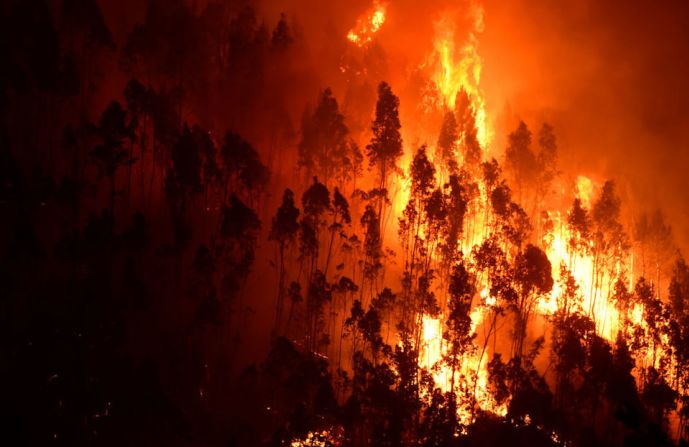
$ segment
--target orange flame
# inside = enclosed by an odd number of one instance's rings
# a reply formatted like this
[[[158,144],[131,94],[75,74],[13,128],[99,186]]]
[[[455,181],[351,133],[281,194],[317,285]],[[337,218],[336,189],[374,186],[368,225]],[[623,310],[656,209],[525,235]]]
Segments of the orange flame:
[[[594,185],[591,179],[582,175],[577,176],[576,194],[577,198],[581,199],[582,206],[588,209],[591,205],[591,198],[593,193],[593,189]]]
[[[376,1],[371,9],[363,16],[358,19],[356,24],[348,33],[346,37],[352,43],[360,47],[364,46],[371,42],[374,36],[379,30],[385,22],[386,5],[377,1]]]
[[[439,106],[454,109],[457,95],[462,89],[469,96],[475,117],[477,132],[477,137],[481,146],[485,148],[490,143],[491,133],[487,123],[487,117],[484,98],[480,85],[482,66],[482,60],[478,52],[478,40],[477,35],[483,31],[483,9],[475,6],[472,10],[473,28],[469,34],[468,41],[457,49],[455,42],[455,22],[446,16],[435,23],[435,33],[434,50],[429,59],[429,65],[434,68],[430,79],[435,85],[440,96],[440,102]]]
[[[634,304],[624,316],[611,299],[616,278],[623,275],[632,286],[633,258],[617,260],[612,272],[601,272],[593,255],[588,249],[593,246],[591,241],[584,250],[573,248],[570,242],[573,237],[568,227],[566,210],[551,210],[547,212],[553,221],[544,249],[550,261],[555,282],[553,289],[537,303],[537,311],[541,317],[555,314],[561,308],[564,291],[560,279],[560,265],[564,264],[576,281],[580,300],[577,310],[594,318],[597,334],[613,342],[620,330],[624,330],[625,321],[641,326],[645,325],[642,307]],[[435,91],[425,99],[425,104],[440,109],[454,109],[458,92],[465,91],[473,111],[479,144],[485,149],[490,144],[492,133],[489,126],[483,92],[480,86],[482,63],[478,50],[478,35],[483,29],[483,9],[477,7],[472,10],[473,27],[466,42],[457,46],[455,23],[446,17],[436,22],[434,45],[431,54],[420,68],[426,70]],[[422,320],[419,365],[431,371],[437,385],[446,392],[450,390],[452,372],[443,361],[448,351],[442,332],[447,315],[436,317],[424,316]],[[462,376],[475,391],[476,406],[499,415],[506,415],[506,403],[497,405],[488,388],[488,353],[477,350],[464,355],[455,377]],[[477,178],[479,196],[467,212],[467,225],[473,229],[462,238],[462,252],[469,253],[474,246],[481,243],[490,233],[490,203],[485,184]],[[349,41],[361,47],[369,43],[385,21],[385,5],[376,2],[347,35]],[[471,331],[475,333],[489,324],[491,308],[498,300],[491,296],[485,282],[480,282],[480,300],[471,307]],[[585,209],[591,209],[597,184],[588,177],[581,175],[576,178],[574,193]],[[393,215],[400,215],[409,197],[409,176],[399,179],[394,187],[392,211]],[[460,409],[458,415],[462,423],[471,422],[472,413]],[[480,344],[489,336],[484,333],[482,338],[477,334],[476,342]],[[657,360],[649,354],[644,361],[649,364]],[[411,154],[407,153],[402,164],[407,167]],[[395,237],[394,228],[387,228],[391,240]]]
[[[442,320],[424,315],[423,320],[423,332],[421,366],[433,371],[433,377],[437,385],[444,391],[450,391],[452,376],[450,369],[440,363],[446,354],[447,349],[442,340]],[[468,381],[468,386],[475,387],[476,391],[476,403],[482,410],[491,412],[500,415],[505,415],[507,409],[506,404],[498,405],[494,400],[488,388],[488,379],[487,360],[485,355],[481,359],[481,352],[475,351],[462,356],[460,367],[455,372],[455,378],[456,384],[460,377],[465,377]],[[471,328],[472,332],[476,332],[477,328],[482,324],[487,307],[483,306],[475,306],[470,315],[472,323]],[[459,419],[462,424],[467,424],[471,423],[472,413],[459,407],[458,412]],[[491,299],[486,295],[485,301],[487,302]]]

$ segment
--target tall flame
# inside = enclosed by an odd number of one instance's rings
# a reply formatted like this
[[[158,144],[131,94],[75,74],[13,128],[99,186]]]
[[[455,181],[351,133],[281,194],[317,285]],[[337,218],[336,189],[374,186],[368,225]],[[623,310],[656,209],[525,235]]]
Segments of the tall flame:
[[[483,31],[483,8],[476,6],[471,9],[472,21],[472,28],[465,43],[458,48],[455,43],[456,35],[455,22],[448,17],[444,17],[435,23],[435,29],[434,50],[430,60],[433,71],[431,78],[440,95],[440,105],[451,109],[455,108],[457,94],[463,90],[469,97],[476,121],[477,137],[482,147],[486,147],[490,141],[491,132],[488,128],[484,97],[480,85],[482,66],[482,60],[478,52],[478,39],[477,35]]]
[[[551,209],[546,212],[552,224],[543,238],[543,248],[552,266],[554,286],[550,293],[540,298],[536,310],[539,318],[548,318],[563,308],[564,287],[560,266],[564,266],[574,279],[578,289],[577,311],[589,316],[594,321],[597,334],[613,343],[619,331],[626,331],[631,323],[645,329],[644,310],[638,303],[625,310],[618,309],[613,298],[616,279],[628,280],[631,289],[634,270],[632,255],[613,260],[603,269],[594,253],[594,241],[577,241],[578,247],[572,246],[576,238],[569,228],[566,210]],[[458,46],[455,22],[447,16],[435,23],[435,34],[432,52],[421,66],[431,82],[431,93],[423,100],[435,110],[455,109],[458,93],[465,92],[474,116],[478,140],[483,150],[490,144],[492,135],[488,122],[484,96],[480,84],[483,64],[478,51],[478,36],[483,30],[483,9],[475,6],[471,11],[472,27],[465,42]],[[493,334],[485,329],[496,322],[491,315],[498,300],[490,295],[488,286],[484,277],[478,284],[480,300],[474,303],[470,311],[471,332],[476,334],[476,345],[485,344],[482,353],[477,349],[463,355],[456,375],[464,378],[466,384],[475,390],[474,406],[501,415],[506,414],[506,403],[498,405],[490,394],[488,383],[488,356],[495,354],[487,342],[491,336],[497,338],[499,328],[493,327]],[[443,335],[447,314],[435,317],[423,316],[421,331],[419,365],[432,372],[436,384],[445,391],[449,391],[453,380],[451,371],[443,361],[448,351]],[[490,235],[490,203],[486,185],[477,178],[478,198],[467,211],[466,232],[462,241],[462,253],[468,253]],[[359,46],[367,45],[385,21],[385,4],[376,2],[347,35],[349,41]],[[574,193],[586,210],[591,209],[597,186],[589,177],[579,175],[575,180]],[[392,212],[396,215],[400,215],[410,195],[408,182],[401,179],[393,196]],[[462,423],[470,422],[474,414],[461,408],[458,415]],[[651,365],[660,360],[648,352],[641,361]],[[447,168],[438,164],[440,170]]]
[[[468,386],[475,388],[476,405],[484,411],[488,411],[500,415],[505,415],[507,408],[505,404],[499,406],[489,392],[488,383],[487,355],[476,350],[465,354],[461,359],[459,367],[455,372],[455,381],[456,391],[459,387],[460,377],[464,377]],[[437,385],[444,391],[450,391],[452,378],[451,370],[445,365],[441,364],[448,350],[442,339],[442,329],[443,323],[441,319],[423,316],[423,333],[421,366],[433,372],[433,378]],[[471,321],[471,330],[474,334],[483,321],[487,307],[483,306],[475,306],[470,315]],[[472,417],[472,412],[462,408],[458,408],[458,416],[461,424],[470,424]],[[484,299],[486,306],[491,299],[486,295]]]

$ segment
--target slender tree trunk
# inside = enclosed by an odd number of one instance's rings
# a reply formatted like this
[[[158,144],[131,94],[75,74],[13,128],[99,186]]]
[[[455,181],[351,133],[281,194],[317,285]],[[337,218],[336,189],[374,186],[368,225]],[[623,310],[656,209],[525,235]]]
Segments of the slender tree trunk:
[[[330,238],[328,251],[325,264],[324,270],[324,274],[327,279],[327,274],[328,272],[332,249],[334,241],[335,235],[335,228],[331,232],[331,236]],[[337,226],[337,220],[335,217],[333,220],[333,227]]]

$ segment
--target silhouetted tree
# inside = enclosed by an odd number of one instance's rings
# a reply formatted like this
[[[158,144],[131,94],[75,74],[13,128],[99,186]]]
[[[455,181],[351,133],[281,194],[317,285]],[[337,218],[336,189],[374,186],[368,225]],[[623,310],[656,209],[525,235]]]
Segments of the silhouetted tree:
[[[229,191],[234,191],[242,194],[247,197],[252,201],[256,199],[256,194],[262,191],[268,184],[270,173],[266,166],[261,161],[259,155],[255,148],[249,143],[236,133],[228,131],[225,135],[224,142],[220,150],[220,156],[223,165],[224,179],[224,197],[226,197]]]
[[[272,34],[271,41],[271,45],[275,48],[279,50],[283,50],[291,44],[293,43],[294,39],[289,25],[286,17],[284,13],[280,13],[280,18]]]
[[[380,231],[380,223],[379,216],[371,205],[367,205],[361,218],[360,223],[364,230],[364,256],[363,279],[369,281],[370,290],[373,290],[374,282],[383,266],[382,261],[383,256],[382,247],[382,239]]]
[[[260,220],[254,211],[241,201],[236,195],[232,194],[229,199],[228,205],[223,208],[220,232],[219,250],[222,254],[222,259],[224,263],[224,269],[222,282],[223,297],[233,298],[250,271],[255,258],[255,246],[261,224]]]
[[[538,139],[539,151],[536,156],[539,171],[537,181],[537,206],[540,206],[540,201],[546,198],[552,183],[558,173],[557,168],[557,142],[553,127],[547,123],[544,122],[538,133]]]
[[[311,115],[305,115],[302,125],[302,137],[298,147],[299,153],[299,166],[306,169],[307,175],[316,174],[321,176],[328,180],[335,178],[335,173],[339,174],[344,163],[351,158],[349,154],[351,147],[347,139],[349,131],[344,122],[344,117],[339,111],[337,101],[332,94],[331,90],[327,88],[321,94],[318,106]],[[344,178],[339,183],[342,187]]]
[[[528,325],[528,321],[533,311],[538,297],[551,291],[554,284],[551,264],[546,254],[538,247],[528,244],[525,250],[515,258],[515,280],[520,289],[519,299],[516,305],[515,342],[513,349],[514,355],[518,357],[522,356],[523,343]]]
[[[641,255],[641,275],[644,276],[651,273],[646,271],[647,262],[653,266],[655,276],[655,285],[658,291],[661,289],[661,275],[664,271],[668,260],[672,258],[673,244],[671,227],[666,223],[661,210],[657,210],[650,215],[643,213],[635,223],[633,234],[634,240],[639,244]]]
[[[506,160],[506,165],[514,177],[518,191],[520,204],[524,197],[525,189],[530,186],[538,174],[538,165],[536,157],[531,147],[532,135],[526,124],[521,120],[517,128],[508,137],[508,146],[505,152]]]
[[[324,215],[332,209],[329,189],[314,176],[313,183],[302,195],[302,205],[303,213],[301,223],[301,244],[300,249],[302,258],[310,261],[308,276],[308,281],[311,282],[311,276],[316,266],[316,262],[319,254],[319,237],[321,229],[327,225]]]
[[[340,192],[337,186],[334,190],[332,203],[333,219],[328,228],[331,234],[324,270],[324,274],[327,275],[329,268],[335,235],[338,234],[343,238],[347,237],[343,230],[344,226],[351,224],[351,217],[348,203],[344,196]]]
[[[472,330],[471,309],[473,298],[476,292],[475,285],[475,280],[465,267],[462,259],[452,269],[448,287],[449,291],[448,315],[443,336],[448,345],[444,360],[451,369],[450,386],[450,394],[454,395],[456,380],[455,376],[458,371],[461,359],[470,354],[475,348],[473,341],[476,335]],[[463,379],[474,385],[470,398],[475,399],[477,374],[472,377]],[[473,415],[474,411],[475,400],[471,400],[464,403]]]
[[[116,183],[116,177],[117,171],[120,167],[133,162],[130,152],[125,148],[125,139],[133,137],[133,133],[130,123],[127,118],[127,114],[119,102],[113,101],[103,113],[100,118],[98,125],[95,127],[95,131],[102,141],[92,150],[91,155],[93,159],[98,165],[102,174],[110,179],[110,207],[113,214],[115,209]]]
[[[456,151],[459,138],[457,121],[456,121],[454,112],[449,110],[445,112],[437,144],[440,160],[448,166],[448,170],[452,173],[458,171],[458,164]]]
[[[592,273],[591,308],[588,310],[595,322],[595,315],[596,303],[599,298],[598,294],[606,274],[610,277],[613,277],[614,272],[620,263],[629,246],[628,239],[623,227],[619,221],[621,202],[615,191],[615,184],[611,181],[606,181],[598,198],[594,203],[591,212],[593,227],[591,235],[591,248],[594,260]]]
[[[482,153],[478,137],[478,130],[476,126],[476,117],[472,102],[467,92],[462,88],[457,94],[455,102],[455,111],[460,139],[460,145],[465,164],[469,170],[473,172],[479,167],[482,157]]]
[[[592,222],[587,209],[582,206],[582,202],[579,198],[575,198],[571,209],[568,214],[567,220],[570,237],[568,243],[572,257],[579,255],[582,256],[588,254],[590,250],[590,239]]]
[[[287,246],[293,242],[299,230],[299,225],[298,221],[300,210],[295,206],[294,199],[294,193],[289,189],[285,189],[281,204],[273,218],[269,238],[278,244],[279,256],[279,268],[278,295],[276,307],[275,333],[279,332],[282,320],[284,292],[286,271],[285,258],[285,250]]]
[[[385,82],[381,82],[378,87],[378,100],[376,104],[375,118],[372,124],[373,135],[370,143],[366,146],[367,154],[371,168],[376,167],[379,183],[379,189],[387,198],[388,184],[388,177],[390,173],[398,170],[397,161],[403,153],[402,140],[400,133],[401,124],[399,118],[399,98],[394,95],[390,86]],[[384,201],[380,199],[377,214],[382,223],[383,217]]]

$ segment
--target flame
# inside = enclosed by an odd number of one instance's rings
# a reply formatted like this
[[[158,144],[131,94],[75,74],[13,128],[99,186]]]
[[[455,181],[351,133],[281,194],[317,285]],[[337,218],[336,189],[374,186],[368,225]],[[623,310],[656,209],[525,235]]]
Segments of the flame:
[[[483,31],[483,9],[479,6],[472,8],[473,27],[466,42],[458,49],[455,43],[456,35],[455,23],[450,17],[444,17],[435,23],[434,50],[427,64],[434,68],[431,78],[440,96],[439,107],[455,108],[457,95],[460,91],[465,91],[470,100],[476,123],[477,137],[481,146],[485,148],[489,144],[492,134],[488,126],[484,96],[480,86],[481,74],[483,65],[482,60],[478,52],[478,41],[477,34]]]
[[[489,291],[487,287],[484,287],[480,294],[480,296],[486,306],[494,306],[497,302],[496,298],[489,295]]]
[[[605,281],[597,280],[593,255],[585,253],[574,253],[567,242],[572,237],[559,211],[551,212],[554,223],[552,241],[546,252],[553,268],[553,275],[555,284],[549,296],[542,299],[538,304],[538,311],[544,315],[553,315],[560,307],[559,301],[563,296],[564,291],[560,284],[561,279],[559,266],[564,264],[574,278],[582,299],[579,311],[589,315],[594,316],[599,334],[610,341],[614,341],[618,330],[620,317],[618,312],[608,299],[612,291],[614,279],[609,278]],[[580,176],[577,187],[582,201],[590,199],[592,184],[588,178]],[[586,189],[579,190],[579,185],[585,185]]]
[[[582,175],[577,176],[576,191],[576,196],[581,200],[582,204],[585,208],[590,208],[591,204],[591,199],[593,192],[594,185],[592,179]]]
[[[494,400],[488,388],[488,374],[487,365],[488,361],[486,353],[482,354],[476,350],[464,355],[458,368],[455,372],[455,393],[459,387],[460,378],[464,376],[468,386],[476,390],[475,394],[476,404],[481,410],[504,416],[507,410],[506,404],[498,405]],[[442,319],[427,316],[423,316],[422,322],[423,330],[423,340],[421,348],[421,357],[420,366],[432,371],[434,380],[441,389],[446,392],[451,390],[452,373],[451,369],[441,363],[447,352],[447,347],[443,344],[442,333]],[[470,313],[471,323],[471,330],[475,333],[477,329],[482,323],[488,308],[484,306],[475,306]],[[460,424],[471,424],[472,412],[465,408],[459,407],[458,413]],[[486,290],[486,303],[490,300]]]
[[[384,23],[386,18],[386,4],[376,1],[368,12],[363,16],[358,19],[356,24],[348,33],[346,37],[350,42],[360,47],[364,46],[371,42],[375,34],[377,33]]]
[[[289,445],[291,447],[306,447],[329,446],[337,447],[343,445],[344,430],[340,425],[335,427],[332,427],[326,430],[316,431],[309,431],[302,439],[298,438],[292,439]]]
[[[575,310],[592,317],[598,335],[613,343],[619,331],[629,331],[629,325],[646,329],[643,306],[635,304],[623,314],[615,305],[612,298],[615,281],[620,278],[633,285],[633,255],[615,261],[617,265],[605,272],[597,271],[596,259],[589,249],[575,249],[570,242],[574,238],[568,227],[566,210],[551,209],[547,212],[554,222],[543,247],[551,263],[554,285],[552,291],[538,298],[536,311],[540,318],[551,316],[563,308],[566,289],[560,276],[560,266],[564,264],[578,287],[578,299],[570,312]],[[481,86],[482,60],[478,51],[478,35],[484,30],[483,11],[481,7],[471,9],[472,27],[465,42],[457,45],[455,22],[447,17],[436,22],[433,50],[421,67],[428,76],[435,90],[423,102],[437,110],[455,109],[458,93],[465,92],[473,112],[478,140],[485,151],[491,143],[492,136]],[[505,416],[508,402],[497,405],[488,388],[488,360],[493,353],[479,350],[490,335],[485,330],[493,317],[492,311],[498,300],[491,296],[488,285],[482,282],[479,285],[479,297],[470,310],[471,331],[477,335],[475,341],[476,349],[463,355],[460,366],[455,372],[455,386],[460,376],[475,393],[475,405],[481,409]],[[430,370],[436,383],[443,391],[449,391],[452,384],[452,371],[443,360],[448,352],[443,333],[446,315],[437,317],[423,315],[419,351],[419,366]],[[479,197],[470,203],[465,222],[466,231],[461,241],[461,252],[468,253],[491,233],[490,203],[486,185],[477,178]],[[356,26],[346,35],[349,41],[361,47],[369,43],[385,21],[385,4],[376,2],[371,9],[357,21]],[[597,184],[586,175],[578,175],[575,180],[574,193],[585,209],[591,209]],[[402,176],[394,185],[392,191],[392,215],[400,216],[410,196],[409,176]],[[459,419],[462,424],[471,423],[472,412],[463,407],[458,410]],[[641,361],[648,365],[660,360],[648,352],[641,355]],[[397,230],[391,226],[386,229],[388,240],[395,240]],[[408,151],[401,162],[402,166],[408,166],[412,155]],[[437,160],[433,160],[435,166],[442,170],[448,168]],[[447,178],[448,172],[442,172],[440,178]],[[432,159],[435,155],[430,150],[427,154]]]

